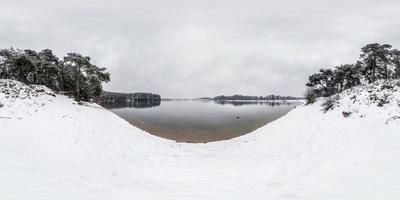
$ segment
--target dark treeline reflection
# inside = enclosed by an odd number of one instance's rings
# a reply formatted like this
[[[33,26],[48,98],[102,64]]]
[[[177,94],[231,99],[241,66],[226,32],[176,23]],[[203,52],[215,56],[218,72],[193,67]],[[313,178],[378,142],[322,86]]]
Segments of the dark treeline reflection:
[[[161,102],[162,101],[127,101],[125,102],[105,102],[101,103],[102,106],[108,109],[127,108],[139,108],[137,109],[151,108],[155,107],[160,106]]]
[[[215,103],[222,105],[229,105],[238,106],[255,105],[262,105],[275,107],[273,106],[290,105],[298,104],[295,102],[283,102],[265,101],[215,101]]]

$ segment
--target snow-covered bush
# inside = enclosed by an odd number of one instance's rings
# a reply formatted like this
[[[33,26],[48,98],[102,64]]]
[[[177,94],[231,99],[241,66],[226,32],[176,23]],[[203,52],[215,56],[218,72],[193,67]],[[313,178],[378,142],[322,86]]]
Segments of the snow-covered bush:
[[[316,91],[311,89],[308,89],[305,94],[306,102],[307,106],[308,104],[312,104],[315,103],[318,97],[318,95]]]
[[[399,81],[395,80],[380,80],[373,83],[353,87],[333,96],[324,98],[319,98],[317,101],[321,106],[323,112],[335,113],[339,116],[346,118],[359,117],[361,118],[383,112],[388,113],[387,120],[392,121],[397,123],[400,111],[400,88]]]
[[[324,112],[326,112],[334,108],[338,101],[340,99],[338,95],[335,95],[325,98],[324,102],[322,104]]]

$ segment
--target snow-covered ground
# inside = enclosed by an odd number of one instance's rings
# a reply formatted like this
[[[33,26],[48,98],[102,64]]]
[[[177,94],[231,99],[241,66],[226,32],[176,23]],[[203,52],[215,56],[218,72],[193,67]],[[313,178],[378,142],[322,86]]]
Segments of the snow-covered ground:
[[[176,199],[247,199],[325,199],[380,199],[400,199],[400,87],[394,82],[377,84],[355,88],[344,92],[332,110],[324,113],[321,106],[322,100],[308,106],[300,106],[281,118],[247,135],[230,140],[205,144],[183,144],[155,137],[132,126],[112,113],[94,104],[79,105],[67,97],[58,95],[54,97],[50,91],[38,86],[31,88],[18,82],[7,80],[0,80],[0,200],[56,200],[60,199],[73,200]],[[381,104],[381,99],[388,99]]]

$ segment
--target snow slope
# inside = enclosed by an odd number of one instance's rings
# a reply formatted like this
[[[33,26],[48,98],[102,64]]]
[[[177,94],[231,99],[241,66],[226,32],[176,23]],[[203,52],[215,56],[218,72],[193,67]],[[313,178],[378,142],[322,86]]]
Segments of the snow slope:
[[[21,200],[32,199],[49,200],[62,199],[103,200],[148,199],[247,199],[386,199],[400,199],[400,118],[400,88],[396,82],[382,82],[345,91],[332,109],[325,113],[321,110],[322,99],[313,105],[299,107],[278,120],[247,135],[226,141],[204,144],[183,144],[155,137],[132,126],[112,113],[94,104],[79,105],[69,98],[59,95],[53,96],[49,90],[37,86],[32,88],[15,81],[0,80],[0,139],[0,200]],[[389,100],[380,105],[381,99]],[[343,112],[351,114],[345,118]]]

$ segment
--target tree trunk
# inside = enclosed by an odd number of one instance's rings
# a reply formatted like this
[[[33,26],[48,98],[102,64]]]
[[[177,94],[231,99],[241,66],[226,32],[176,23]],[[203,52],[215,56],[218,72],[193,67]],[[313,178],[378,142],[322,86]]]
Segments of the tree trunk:
[[[19,71],[20,81],[24,82],[22,83],[27,83],[27,81],[26,81],[22,67],[19,67]]]
[[[48,80],[47,75],[47,71],[44,71],[44,85],[47,86],[48,86]]]
[[[388,79],[388,69],[387,64],[384,64],[384,79]]]
[[[79,64],[76,72],[76,85],[75,83],[76,87],[75,89],[76,95],[77,102],[78,101],[80,101],[80,86],[79,88],[80,80],[80,67]]]
[[[4,65],[3,68],[2,72],[0,76],[0,78],[6,78],[6,68]]]
[[[398,56],[396,56],[395,63],[395,68],[396,66],[395,71],[395,79],[399,79],[400,77],[400,57]]]
[[[61,70],[60,85],[60,89],[61,91],[65,91],[64,83],[65,81],[64,74],[64,70],[62,65]]]
[[[35,71],[33,74],[33,80],[34,84],[37,84],[37,75]]]
[[[375,81],[375,77],[376,67],[375,60],[373,60],[372,65],[372,78],[371,79],[373,83]]]

